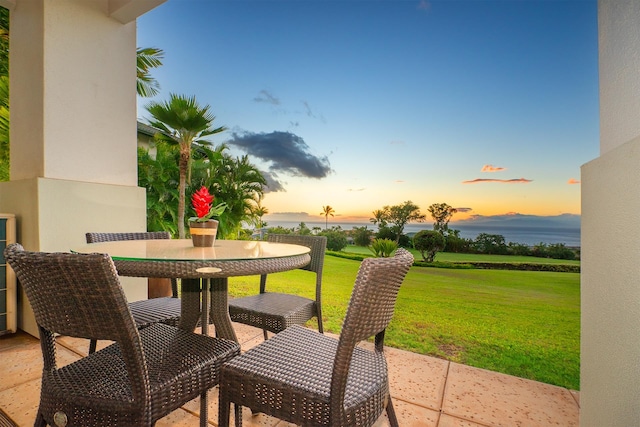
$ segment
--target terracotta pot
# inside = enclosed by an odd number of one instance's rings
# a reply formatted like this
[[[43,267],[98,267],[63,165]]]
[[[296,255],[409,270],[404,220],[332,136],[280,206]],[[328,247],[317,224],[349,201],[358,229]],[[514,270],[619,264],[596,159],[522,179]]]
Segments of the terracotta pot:
[[[198,222],[194,221],[189,223],[190,227],[190,232],[193,244],[196,247],[211,247],[214,245],[217,233],[218,221],[209,219],[205,222]]]

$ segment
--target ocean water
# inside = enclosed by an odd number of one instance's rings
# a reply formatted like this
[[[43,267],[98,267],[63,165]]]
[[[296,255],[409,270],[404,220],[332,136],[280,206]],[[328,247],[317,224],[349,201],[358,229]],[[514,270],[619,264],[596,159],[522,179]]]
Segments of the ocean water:
[[[507,243],[512,242],[533,246],[540,243],[551,244],[562,243],[569,247],[580,247],[580,228],[566,227],[540,227],[487,225],[456,225],[449,228],[459,230],[461,237],[474,240],[481,233],[502,235]],[[377,231],[377,227],[370,223],[328,221],[328,227],[339,226],[344,230],[350,230],[356,227],[366,226],[373,231]],[[429,223],[411,223],[406,225],[404,230],[405,234],[410,234],[427,229],[433,229],[433,225]],[[297,228],[301,222],[285,221],[267,221],[267,227]],[[305,222],[306,226],[311,229],[318,227],[325,230],[325,222]]]

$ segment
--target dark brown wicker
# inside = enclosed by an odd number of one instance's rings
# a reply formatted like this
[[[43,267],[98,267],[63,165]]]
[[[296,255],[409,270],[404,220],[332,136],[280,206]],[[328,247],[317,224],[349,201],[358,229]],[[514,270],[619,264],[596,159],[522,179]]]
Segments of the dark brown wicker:
[[[366,258],[360,266],[343,325],[339,341],[303,327],[294,325],[227,363],[221,369],[219,416],[219,426],[226,427],[229,423],[230,402],[249,407],[253,412],[261,412],[301,426],[372,426],[386,408],[392,426],[398,426],[389,391],[387,366],[383,351],[384,333],[393,315],[396,298],[401,284],[413,261],[413,256],[405,249],[398,249],[392,258]],[[357,346],[359,342],[375,335],[375,351],[369,351]]]
[[[268,338],[267,331],[278,333],[294,324],[303,325],[315,316],[318,321],[318,331],[323,333],[321,301],[322,273],[327,241],[326,236],[311,236],[276,234],[268,234],[268,242],[295,244],[310,247],[311,262],[300,269],[314,272],[316,276],[315,300],[295,295],[271,292],[266,292],[266,274],[261,275],[260,284],[260,294],[234,299],[229,301],[230,320],[263,329],[264,339]]]
[[[11,244],[3,251],[8,264],[12,267],[32,306],[39,329],[44,362],[40,402],[35,425],[100,426],[153,426],[156,421],[199,395],[205,400],[207,391],[218,383],[220,366],[240,353],[239,345],[232,341],[200,335],[160,323],[141,329],[136,327],[111,258],[106,254],[82,254],[27,252],[18,244]],[[68,336],[114,341],[114,344],[63,367],[57,367],[55,337],[57,333]],[[206,415],[200,425],[207,425]]]
[[[136,301],[129,304],[136,325],[140,328],[146,327],[156,323],[162,323],[174,326],[178,326],[181,318],[181,302],[178,297],[177,282],[176,278],[171,278],[172,293],[172,297],[165,297]],[[87,243],[93,243],[110,241],[170,239],[171,237],[170,232],[112,232],[106,233],[90,232],[85,234]],[[96,341],[92,340],[90,344],[89,353],[93,353],[96,348]]]

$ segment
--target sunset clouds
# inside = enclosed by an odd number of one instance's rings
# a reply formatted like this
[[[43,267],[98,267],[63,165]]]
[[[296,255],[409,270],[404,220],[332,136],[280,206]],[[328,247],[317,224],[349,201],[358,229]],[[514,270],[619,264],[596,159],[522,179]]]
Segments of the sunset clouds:
[[[478,178],[476,179],[463,181],[462,183],[464,184],[487,183],[491,182],[502,183],[529,183],[533,181],[528,179],[523,178],[509,179],[486,179]]]
[[[570,178],[567,182],[567,184],[573,185],[574,184],[579,184],[582,182],[579,180],[577,180],[573,178]]]
[[[498,172],[506,170],[506,168],[502,167],[498,167],[491,165],[487,164],[482,167],[481,172]]]
[[[477,178],[475,179],[462,181],[463,184],[493,183],[498,183],[517,184],[528,183],[532,182],[532,180],[520,177],[522,178],[505,179],[491,178]],[[506,167],[496,166],[490,164],[486,164],[481,168],[481,172],[486,173],[491,173],[502,172],[508,169]]]

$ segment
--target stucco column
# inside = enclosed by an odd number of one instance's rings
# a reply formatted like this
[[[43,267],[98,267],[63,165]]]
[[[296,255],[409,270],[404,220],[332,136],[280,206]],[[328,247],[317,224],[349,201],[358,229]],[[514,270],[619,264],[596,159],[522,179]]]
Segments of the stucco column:
[[[600,105],[600,125],[601,133],[600,156],[582,167],[581,365],[580,424],[584,426],[640,426],[638,403],[640,396],[640,194],[640,61],[640,3],[636,0],[598,0]]]
[[[18,241],[29,250],[66,251],[85,242],[84,233],[91,231],[146,231],[146,210],[145,189],[137,187],[136,115],[136,16],[165,0],[17,0],[10,10],[11,182],[0,183],[0,212],[16,213]],[[147,296],[146,279],[124,279],[123,284],[129,300],[143,299]],[[31,310],[22,294],[19,304],[19,328],[37,334]]]

